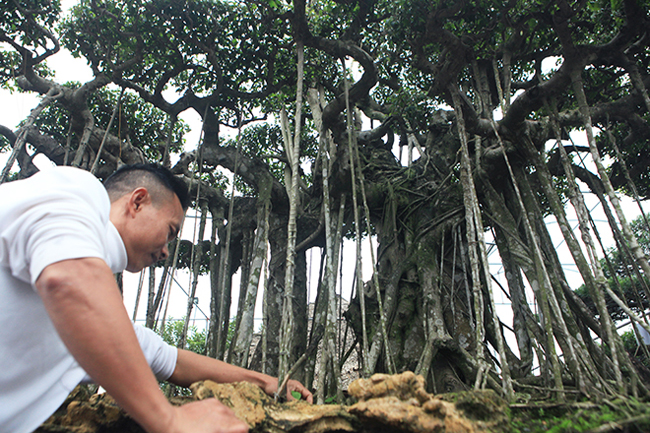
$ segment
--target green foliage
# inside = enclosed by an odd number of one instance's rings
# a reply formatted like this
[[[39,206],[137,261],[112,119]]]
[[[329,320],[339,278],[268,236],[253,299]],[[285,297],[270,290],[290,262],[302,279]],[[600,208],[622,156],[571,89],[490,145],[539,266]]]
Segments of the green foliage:
[[[647,140],[632,133],[629,125],[622,123],[599,125],[599,127],[606,128],[610,135],[602,133],[597,136],[597,143],[599,148],[613,160],[608,170],[613,185],[628,196],[634,196],[634,192],[625,177],[624,166],[630,176],[641,199],[646,199],[650,197],[650,172],[646,169],[650,163],[650,155],[647,150]],[[646,122],[650,119],[650,115],[646,114],[639,117]],[[612,140],[618,145],[621,158],[615,148]]]
[[[194,325],[189,325],[184,349],[203,355],[206,355],[206,349],[207,335],[205,331],[199,331]],[[184,326],[185,317],[177,320],[170,318],[165,324],[164,329],[158,331],[165,342],[173,346],[178,347]],[[181,395],[182,396],[189,396],[193,393],[188,389],[180,388],[168,383],[160,383],[160,387],[167,396]],[[229,323],[227,338],[227,345],[229,345],[234,334],[235,324],[234,320]]]
[[[57,22],[61,9],[59,0],[23,0],[19,1],[4,1],[0,3],[0,34],[4,43],[0,45],[0,87],[13,91],[18,89],[14,84],[15,77],[20,74],[23,58],[18,52],[5,49],[10,46],[5,43],[11,41],[25,48],[34,58],[51,53],[54,46],[52,36],[49,31]],[[47,78],[53,75],[44,63],[38,63],[35,68],[40,75]]]
[[[5,137],[1,135],[0,136],[0,153],[4,152],[5,150],[9,150],[10,148],[10,144],[9,140]]]
[[[199,244],[194,246],[194,255],[199,254],[199,275],[206,275],[210,270],[210,240],[204,240]],[[192,269],[192,242],[188,240],[180,240],[179,251],[177,266],[178,269]],[[178,240],[174,240],[169,246],[170,251],[175,251]],[[162,267],[165,263],[159,262],[157,266]]]
[[[645,292],[636,277],[631,278],[627,277],[622,277],[618,279],[620,287],[623,291],[623,297],[619,292],[618,294],[627,301],[629,307],[637,313],[641,312],[643,308],[647,309],[650,305],[648,302]],[[583,301],[595,317],[599,317],[596,307],[586,287],[583,285],[574,291]],[[626,319],[628,315],[610,298],[606,296],[606,302],[608,310],[613,320],[618,321]],[[608,278],[608,284],[614,289],[616,287],[612,278]]]
[[[242,133],[240,138],[242,151],[249,157],[255,157],[259,158],[265,162],[271,173],[277,180],[284,182],[284,169],[286,164],[281,160],[286,160],[280,126],[264,123],[252,125],[242,130]],[[256,193],[238,178],[235,181],[237,190],[242,192],[246,196],[252,196]],[[231,139],[225,144],[231,146],[238,146],[236,139]]]
[[[635,270],[637,265],[631,262],[624,252],[612,247],[607,253],[607,259],[601,259],[600,263],[611,287],[615,292],[617,287],[613,278],[615,274],[623,296],[632,310],[638,313],[650,307],[646,292]],[[650,233],[641,215],[630,224],[639,244],[646,255],[650,252]],[[598,316],[597,309],[586,287],[583,285],[574,291],[583,301],[596,317]],[[625,319],[627,315],[610,297],[606,297],[607,307],[613,320],[617,321]],[[646,279],[646,284],[650,286],[650,280]]]
[[[240,141],[242,151],[248,156],[263,161],[273,177],[284,185],[284,172],[287,162],[280,126],[268,123],[258,123],[250,126],[242,130]],[[314,159],[318,151],[317,137],[306,126],[301,132],[300,160],[303,164]],[[246,196],[253,196],[257,193],[237,177],[235,183],[237,190]],[[237,140],[234,138],[226,141],[225,146],[238,146]],[[311,176],[307,174],[302,177],[307,184],[311,184]]]
[[[128,139],[133,146],[140,149],[150,161],[161,161],[167,139],[169,124],[167,114],[149,104],[143,104],[140,98],[132,92],[125,92],[122,97],[120,108],[112,123],[110,133],[122,140]],[[43,133],[52,137],[60,143],[67,143],[70,118],[69,112],[59,104],[53,104],[46,107],[42,112],[35,123]],[[107,128],[121,92],[103,87],[94,92],[87,103],[94,117],[96,128]],[[170,153],[176,153],[182,150],[184,142],[183,135],[189,131],[189,126],[179,119],[174,126],[170,148]],[[72,132],[71,147],[75,151],[83,131]],[[64,85],[72,89],[80,87],[80,83],[67,83]]]
[[[264,9],[252,3],[220,2],[206,0],[194,1],[172,0],[135,2],[114,0],[100,3],[82,3],[73,9],[71,17],[63,22],[61,28],[67,48],[75,54],[90,59],[93,68],[107,74],[120,69],[123,78],[139,84],[146,91],[156,95],[166,88],[171,88],[180,93],[189,92],[199,96],[208,96],[216,89],[229,88],[230,93],[221,95],[221,105],[231,107],[237,105],[244,110],[253,106],[249,100],[239,100],[234,96],[239,92],[255,93],[264,91],[268,86],[296,80],[294,65],[286,56],[291,54],[286,50],[277,50],[286,44],[288,36],[273,20],[263,18]],[[233,109],[222,112],[231,125],[237,125]],[[275,83],[266,82],[270,72],[269,67],[274,68]]]
[[[580,10],[580,18],[578,28],[582,37],[584,42],[600,44],[610,40],[625,23],[624,11],[622,1],[618,0],[593,0],[586,3],[586,7]]]
[[[204,164],[200,177],[202,181],[214,188],[223,190],[225,192],[229,183],[228,179],[222,172],[217,170],[217,167],[209,167]],[[193,207],[199,208],[199,205],[195,203]],[[194,171],[198,174],[198,169]]]
[[[32,49],[37,52],[45,50],[48,45],[51,41],[47,31],[57,22],[59,14],[61,10],[60,4],[60,0],[21,0],[20,2],[16,1],[7,1],[0,3],[0,33],[4,34],[7,38],[19,43]]]
[[[15,85],[14,77],[15,78],[22,62],[21,56],[17,52],[6,51],[2,50],[0,45],[0,88],[6,89],[12,92],[21,90]],[[40,63],[34,67],[39,74],[39,75],[50,79],[53,75],[52,71],[44,63]]]
[[[197,326],[189,325],[184,349],[200,354],[206,354],[206,343],[207,335],[205,330],[199,331]],[[184,325],[185,318],[177,319],[169,318],[165,324],[165,328],[158,332],[166,343],[177,347],[181,337]],[[226,342],[227,348],[230,344],[235,332],[236,321],[232,320],[229,324]]]
[[[639,346],[644,342],[639,342],[636,337],[633,331],[625,331],[621,336],[624,346],[626,350],[634,359],[636,361],[640,362],[646,369],[650,369],[650,360],[646,355],[644,350]]]
[[[177,347],[181,339],[185,318],[177,320],[171,318],[166,321],[164,328],[159,333],[165,342],[176,347]],[[206,350],[206,331],[200,331],[194,326],[190,325],[187,332],[186,343],[184,349],[201,354],[205,354]]]
[[[624,346],[626,350],[631,351],[635,350],[638,345],[636,338],[633,332],[631,331],[625,331],[621,336],[622,341]]]
[[[616,423],[629,432],[645,432],[650,426],[650,408],[647,403],[640,402],[633,398],[623,400],[616,400],[600,405],[587,404],[582,406],[578,402],[575,407],[560,404],[537,408],[532,405],[524,409],[517,410],[513,415],[512,429],[514,433],[573,433],[595,431],[604,425]]]

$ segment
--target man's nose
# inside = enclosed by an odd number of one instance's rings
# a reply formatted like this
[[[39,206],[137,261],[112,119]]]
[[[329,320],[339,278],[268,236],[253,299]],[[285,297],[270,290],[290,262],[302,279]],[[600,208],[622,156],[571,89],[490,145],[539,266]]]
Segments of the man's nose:
[[[166,260],[169,255],[169,253],[168,244],[165,244],[161,252],[161,260]]]

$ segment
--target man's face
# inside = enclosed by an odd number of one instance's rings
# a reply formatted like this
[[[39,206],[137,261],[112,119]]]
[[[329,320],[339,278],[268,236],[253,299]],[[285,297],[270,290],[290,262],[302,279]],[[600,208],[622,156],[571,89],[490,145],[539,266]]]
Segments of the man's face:
[[[168,243],[177,236],[184,216],[184,212],[179,200],[176,195],[170,194],[163,199],[159,199],[157,203],[152,202],[151,196],[147,193],[146,195],[133,201],[131,205],[131,216],[126,233],[122,236],[127,250],[128,260],[127,271],[137,272],[161,260],[166,259],[169,254]]]

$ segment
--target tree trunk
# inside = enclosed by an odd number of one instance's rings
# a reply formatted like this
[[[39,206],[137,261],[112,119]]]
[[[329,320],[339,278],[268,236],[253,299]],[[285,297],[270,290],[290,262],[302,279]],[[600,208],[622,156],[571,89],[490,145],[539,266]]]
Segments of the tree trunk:
[[[282,313],[282,324],[280,330],[280,347],[278,373],[279,384],[283,383],[290,367],[289,361],[290,357],[292,334],[294,324],[292,295],[294,284],[296,234],[297,230],[296,221],[299,206],[298,197],[300,177],[300,145],[301,123],[303,92],[304,46],[301,39],[296,42],[297,59],[296,112],[294,122],[295,132],[292,140],[289,130],[284,108],[281,113],[283,135],[286,154],[290,164],[289,170],[285,169],[285,176],[287,192],[289,199],[289,211],[287,233],[287,240],[283,308]],[[278,393],[282,396],[283,390],[278,388]]]
[[[212,231],[210,247],[210,260],[209,264],[210,270],[210,284],[211,290],[210,313],[206,345],[206,349],[207,355],[213,358],[217,358],[217,336],[220,331],[220,311],[221,289],[219,284],[221,271],[219,265],[221,258],[220,248],[217,243],[219,234],[223,227],[223,209],[210,209],[212,217]]]
[[[208,211],[207,205],[207,201],[203,200],[200,204],[201,212],[198,234],[195,245],[193,242],[190,266],[191,264],[191,273],[192,279],[190,291],[187,302],[187,306],[183,329],[177,347],[184,349],[186,344],[187,336],[192,310],[195,305],[194,298],[195,298],[200,268],[201,259],[203,255],[202,247]]]
[[[250,268],[248,283],[246,287],[244,302],[240,309],[242,316],[238,319],[239,327],[235,334],[236,338],[232,345],[233,349],[233,356],[231,362],[242,367],[247,367],[251,342],[254,330],[254,315],[258,289],[263,268],[266,258],[268,239],[268,227],[270,204],[269,200],[264,200],[258,207],[257,229],[253,249],[252,262]]]

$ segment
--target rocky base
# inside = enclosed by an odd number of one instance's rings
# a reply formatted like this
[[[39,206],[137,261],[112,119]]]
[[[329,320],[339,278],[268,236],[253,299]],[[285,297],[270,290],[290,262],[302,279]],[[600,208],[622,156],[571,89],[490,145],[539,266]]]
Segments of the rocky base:
[[[276,403],[256,386],[247,383],[219,384],[209,381],[195,383],[192,387],[193,397],[175,399],[171,403],[182,404],[195,399],[216,398],[233,409],[238,417],[248,423],[251,432],[263,433],[296,432],[304,433],[351,432],[367,433],[374,432],[414,433],[437,432],[455,433],[510,432],[507,404],[492,391],[467,392],[451,395],[433,396],[425,391],[423,378],[410,372],[397,375],[375,375],[369,379],[359,379],[351,384],[348,391],[357,402],[351,406],[333,405],[311,405],[302,401]],[[136,433],[142,433],[142,429],[119,408],[111,397],[105,394],[90,396],[78,387],[61,408],[36,431],[42,433]]]

